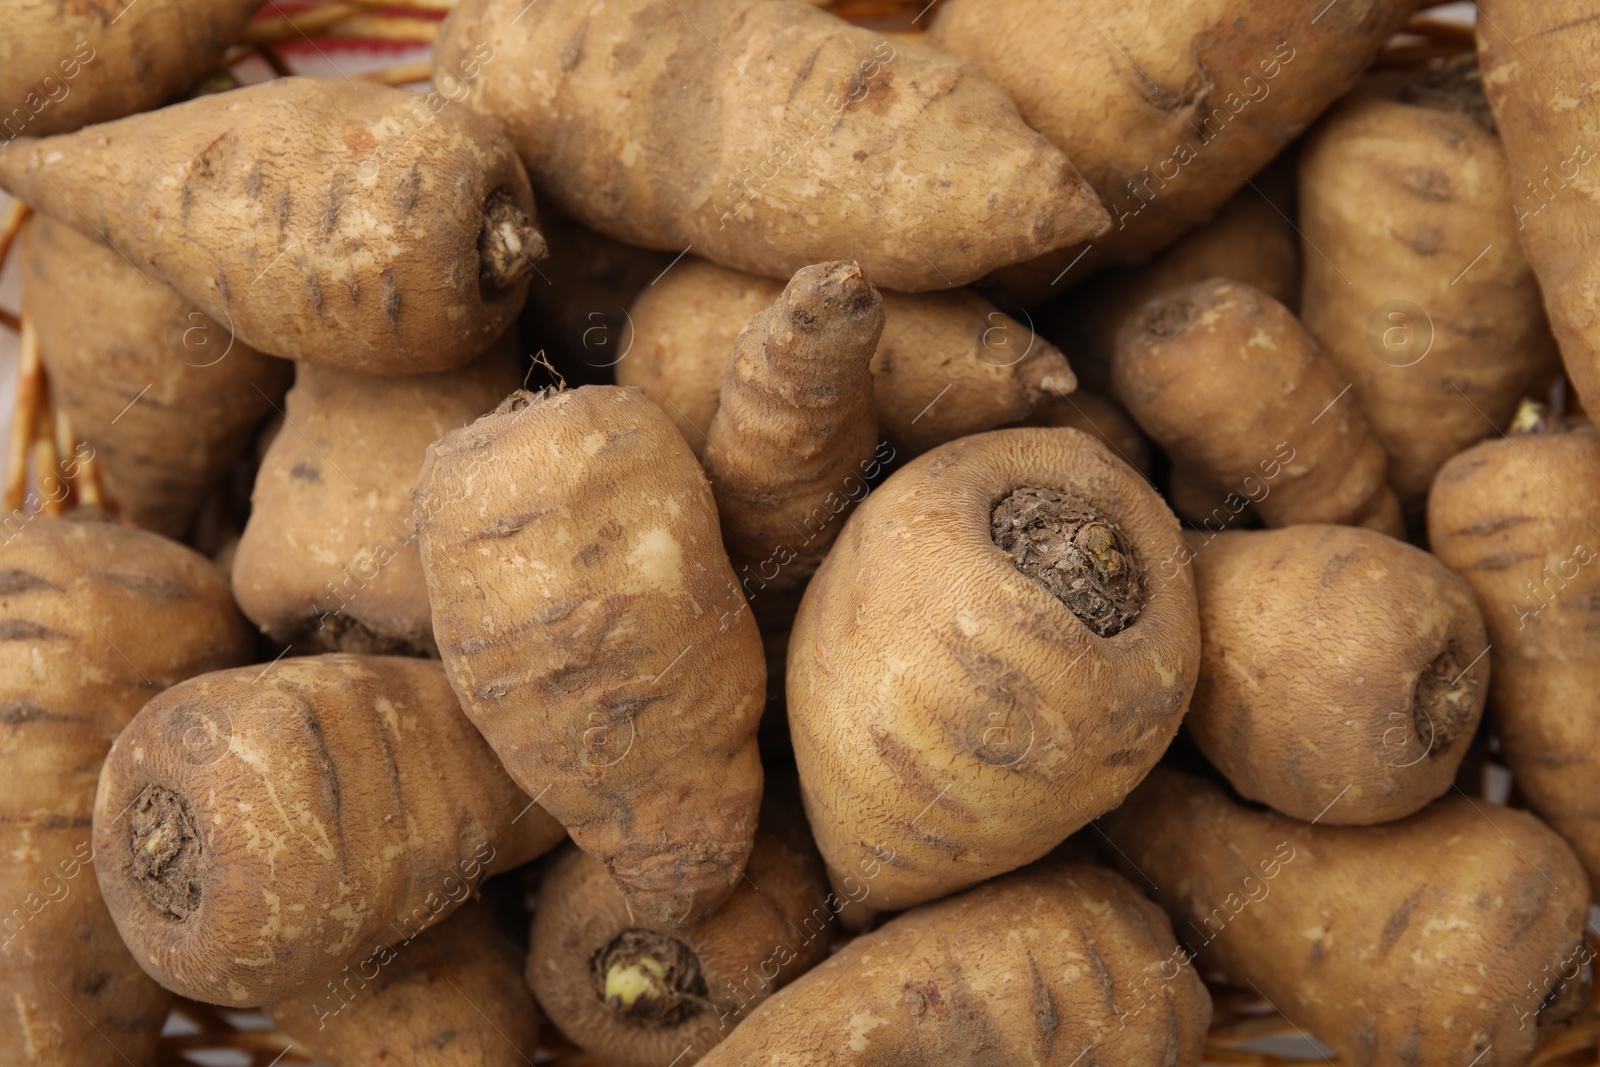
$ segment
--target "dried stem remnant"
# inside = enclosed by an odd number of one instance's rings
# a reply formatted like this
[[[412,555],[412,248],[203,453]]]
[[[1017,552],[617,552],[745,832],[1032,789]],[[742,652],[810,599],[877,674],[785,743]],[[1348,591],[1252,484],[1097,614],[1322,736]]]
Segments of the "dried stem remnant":
[[[148,899],[163,914],[183,921],[199,906],[201,893],[199,881],[200,847],[187,807],[178,793],[156,786],[147,786],[128,813],[132,830],[129,839],[131,866]]]
[[[642,1024],[676,1024],[708,1004],[700,961],[689,947],[675,938],[641,929],[628,929],[595,954],[591,963],[591,979],[597,996],[621,1019]]]
[[[513,284],[533,270],[536,261],[544,258],[547,252],[543,237],[529,218],[505,192],[498,191],[490,195],[485,206],[485,223],[479,238],[480,271],[483,282],[492,288],[504,288]]]
[[[1001,500],[992,513],[991,533],[995,544],[1010,557],[1016,568],[1058,599],[1099,636],[1108,638],[1130,626],[1145,605],[1142,575],[1119,528],[1112,521],[1080,499],[1045,488],[1023,486]]]

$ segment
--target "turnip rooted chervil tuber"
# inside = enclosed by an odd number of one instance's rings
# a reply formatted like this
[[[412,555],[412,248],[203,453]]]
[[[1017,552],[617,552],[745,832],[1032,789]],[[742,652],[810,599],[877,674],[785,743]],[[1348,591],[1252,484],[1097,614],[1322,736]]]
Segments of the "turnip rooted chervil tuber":
[[[521,786],[559,819],[579,846],[606,865],[639,913],[669,928],[691,922],[713,911],[737,885],[751,848],[764,779],[754,734],[765,702],[765,663],[757,630],[724,551],[711,490],[695,458],[666,415],[635,389],[588,385],[573,391],[515,392],[492,413],[430,446],[414,500],[437,644],[460,702]]]
[[[973,281],[995,268],[1097,235],[1108,226],[1107,215],[1067,157],[1022,122],[1011,99],[974,67],[916,42],[885,38],[808,4],[767,0],[577,0],[528,4],[523,0],[468,0],[451,12],[435,49],[435,78],[506,129],[542,195],[591,228],[630,243],[677,252],[685,250],[752,272],[785,279],[807,264],[850,256],[877,286],[904,291],[950,288]]]
[[[374,84],[315,78],[283,78],[48,139],[19,138],[0,147],[0,187],[90,237],[103,237],[140,269],[169,285],[251,346],[273,355],[374,373],[419,373],[459,367],[488,348],[520,309],[534,261],[544,255],[526,175],[503,137],[484,119],[460,107],[431,113],[414,94]]]
[[[461,904],[486,875],[517,866],[549,850],[562,836],[558,825],[516,788],[463,714],[437,662],[409,658],[334,654],[206,674],[169,689],[144,707],[110,750],[96,796],[94,836],[96,873],[117,926],[142,967],[165,986],[190,998],[241,1008],[323,993],[326,983],[345,973],[357,973]]]
[[[835,887],[844,897],[868,870],[876,873],[864,907],[890,911],[931,900],[1030,862],[1119,802],[1157,760],[1175,734],[1196,680],[1200,648],[1193,578],[1186,568],[1165,576],[1160,565],[1182,551],[1177,521],[1146,482],[1094,438],[1072,429],[1028,428],[973,435],[924,454],[896,473],[862,502],[807,589],[790,639],[786,687],[791,731],[811,824]]]

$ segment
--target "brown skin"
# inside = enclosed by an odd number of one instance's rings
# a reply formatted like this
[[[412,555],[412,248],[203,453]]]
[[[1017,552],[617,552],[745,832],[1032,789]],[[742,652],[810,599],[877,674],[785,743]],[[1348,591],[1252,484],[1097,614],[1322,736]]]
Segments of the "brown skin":
[[[1026,419],[1045,399],[1072,394],[1077,379],[1059,350],[973,292],[961,291],[910,295],[883,291],[885,326],[872,362],[874,403],[879,430],[894,452],[880,459],[915,456],[945,442]],[[618,384],[637,386],[667,412],[697,455],[704,456],[707,432],[718,410],[728,355],[745,324],[775,302],[783,287],[779,283],[687,257],[642,292],[630,310],[616,373]]]
[[[493,413],[431,445],[413,496],[421,530],[421,551],[440,652],[462,705],[518,782],[566,826],[577,845],[603,863],[624,888],[637,915],[668,927],[686,925],[712,912],[738,884],[751,847],[763,782],[755,735],[766,695],[761,641],[722,546],[713,496],[702,470],[669,419],[639,391],[602,385],[561,392],[515,393]]]
[[[1023,321],[1017,321],[971,290],[915,296],[885,292],[886,326],[873,363],[875,401],[881,433],[907,459],[947,442],[1021,421],[1053,398],[1064,398],[1075,391],[1078,382],[1064,355]]]
[[[908,293],[964,285],[1003,265],[1096,236],[1108,225],[1105,213],[1066,157],[1023,123],[1009,97],[971,67],[913,41],[893,41],[806,4],[750,0],[633,0],[604,4],[525,4],[517,0],[472,0],[456,7],[441,30],[434,54],[434,82],[505,126],[542,195],[587,226],[632,244],[679,253],[689,247],[718,263],[770,277],[788,278],[805,265],[849,255],[876,284]]]
[[[193,999],[234,1007],[267,1005],[314,989],[353,988],[395,946],[455,909],[485,876],[523,864],[553,847],[562,837],[560,826],[517,788],[461,711],[438,663],[414,659],[340,654],[282,660],[271,666],[215,672],[171,688],[146,705],[111,748],[95,799],[95,871],[118,930],[143,968],[166,987]]]
[[[1592,75],[1593,57],[1600,44],[1600,14],[1588,0],[1486,0],[1478,22],[1478,50],[1486,93],[1511,167],[1513,211],[1521,244],[1542,289],[1546,310],[1568,373],[1588,412],[1600,411],[1600,263],[1592,252],[1600,238],[1600,206],[1591,195],[1599,162],[1594,136],[1600,89]]]
[[[1331,522],[1363,526],[1398,537],[1403,533],[1399,502],[1385,479],[1386,455],[1371,435],[1337,371],[1291,313],[1265,293],[1246,284],[1215,278],[1160,295],[1127,320],[1119,332],[1113,367],[1115,394],[1151,438],[1217,489],[1250,500],[1267,526]]]
[[[1594,527],[1600,506],[1600,433],[1585,422],[1488,440],[1458,455],[1442,467],[1429,500],[1428,531],[1434,553],[1467,580],[1478,598],[1492,643],[1490,715],[1517,785],[1533,807],[1576,849],[1596,887],[1600,887],[1600,753],[1600,685],[1596,685],[1594,637],[1600,622],[1600,536]]]
[[[200,4],[161,0],[113,0],[105,5],[22,3],[7,5],[7,32],[0,42],[0,140],[61,133],[162,106],[219,66],[225,50],[240,38],[262,0],[210,0]]]
[[[1101,1067],[1199,1067],[1211,1013],[1210,998],[1195,972],[1182,964],[1169,919],[1125,880],[1105,868],[1044,863],[982,885],[956,898],[918,908],[855,941],[761,1006],[701,1063],[708,1067],[892,1067],[916,1064],[968,1067],[1024,1063],[1061,1067],[1092,1063]]]
[[[789,721],[810,820],[836,891],[848,897],[851,878],[881,863],[869,904],[892,911],[931,900],[1030,862],[1121,800],[1169,745],[1191,694],[1199,662],[1197,611],[1190,574],[1157,583],[1152,568],[1181,547],[1177,522],[1149,485],[1097,441],[1075,430],[1026,428],[995,431],[942,446],[900,469],[862,503],[805,593],[790,642],[787,687]],[[1039,491],[1072,499],[1034,506]]]
[[[331,993],[312,990],[265,1009],[273,1022],[318,1061],[350,1067],[525,1067],[536,1053],[541,1019],[539,1011],[522,980],[520,950],[498,928],[489,904],[474,901],[410,941],[392,947],[392,959],[368,963],[364,973],[374,978]]]
[[[306,650],[418,655],[437,654],[409,494],[429,445],[448,431],[470,423],[517,388],[522,374],[509,336],[468,367],[441,374],[381,378],[302,363],[286,402],[287,425],[275,435],[256,478],[251,513],[232,564],[233,587],[241,608],[275,643],[294,643]]]
[[[297,77],[277,79],[54,138],[20,138],[0,149],[0,187],[87,236],[103,238],[152,278],[166,283],[246,343],[276,356],[376,374],[413,374],[457,368],[483,352],[517,316],[534,262],[544,254],[527,180],[508,143],[487,121],[456,105],[434,111],[431,98],[367,82]]]
[[[884,326],[883,300],[854,263],[837,261],[800,270],[772,306],[755,316],[739,336],[728,360],[717,413],[710,426],[703,464],[712,485],[727,551],[737,574],[776,569],[766,584],[774,594],[801,588],[820,563],[843,524],[843,514],[867,492],[866,475],[878,443],[870,364]]]
[[[1290,220],[1255,188],[1246,188],[1228,201],[1213,220],[1191,231],[1145,265],[1110,269],[1078,286],[1037,312],[1039,331],[1059,342],[1072,356],[1074,369],[1087,387],[1108,393],[1111,389],[1111,368],[1117,332],[1128,317],[1162,293],[1214,277],[1224,277],[1251,284],[1292,310],[1298,306],[1300,283],[1300,241]]]
[[[1571,850],[1539,820],[1526,813],[1450,795],[1405,820],[1369,827],[1315,826],[1235,803],[1211,782],[1159,768],[1105,824],[1124,866],[1174,918],[1174,926],[1202,972],[1220,971],[1233,985],[1249,983],[1299,1027],[1318,1037],[1351,1067],[1405,1063],[1425,1067],[1456,1067],[1470,1063],[1517,1067],[1585,1006],[1588,981],[1562,982],[1561,971],[1584,973],[1590,954],[1582,939],[1589,904],[1587,879]]]
[[[1044,398],[1024,425],[1072,428],[1098,439],[1126,463],[1148,479],[1152,470],[1150,444],[1138,427],[1119,404],[1105,395],[1080,388],[1070,396]]]
[[[1324,109],[1342,96],[1417,6],[1416,0],[1346,0],[1322,11],[1295,0],[1276,0],[1244,6],[1222,0],[1181,0],[1151,8],[1118,0],[1084,0],[1065,5],[1049,0],[1017,0],[1002,6],[980,0],[945,0],[929,32],[929,43],[972,62],[1012,94],[1025,120],[1073,158],[1110,213],[1113,224],[1088,253],[1100,262],[1138,263],[1210,218]],[[1072,247],[1013,271],[1022,287],[1040,293],[1085,249]],[[1095,264],[1079,262],[1072,270],[1081,279]]]
[[[1539,288],[1518,244],[1516,218],[1505,206],[1515,195],[1506,158],[1484,101],[1475,63],[1468,57],[1403,87],[1348,102],[1321,124],[1301,155],[1299,223],[1306,246],[1302,317],[1306,327],[1352,387],[1357,406],[1389,458],[1389,477],[1407,513],[1421,515],[1435,472],[1449,457],[1509,424],[1520,396],[1558,374],[1558,356],[1544,317]]]
[[[25,228],[18,250],[25,303],[39,336],[42,362],[50,377],[52,398],[70,418],[77,436],[91,444],[108,495],[131,522],[173,538],[186,538],[208,494],[224,479],[231,464],[245,451],[259,422],[279,404],[294,375],[291,363],[262,355],[234,337],[174,291],[143,276],[114,251],[49,218],[35,215]]]
[[[554,861],[541,884],[527,967],[527,982],[561,1033],[588,1052],[614,1067],[659,1067],[695,1063],[773,993],[826,958],[844,902],[830,893],[796,797],[779,804],[766,803],[744,880],[717,913],[679,930],[659,929],[630,913],[626,898],[599,862],[573,848]]]
[[[1481,718],[1491,675],[1483,620],[1468,584],[1428,553],[1375,532],[1345,526],[1297,525],[1287,529],[1188,536],[1199,594],[1202,646],[1200,677],[1184,724],[1201,749],[1241,795],[1299,819],[1337,825],[1369,825],[1411,815],[1449,789]],[[1359,635],[1359,640],[1331,641],[1329,635]]]
[[[638,388],[668,414],[696,456],[704,458],[708,431],[720,405],[720,394],[729,356],[740,333],[753,318],[770,307],[783,291],[783,282],[754,276],[688,256],[643,290],[628,310],[621,350],[625,353],[614,369],[617,384]]]
[[[0,919],[0,1042],[9,1063],[29,1067],[99,1067],[150,1062],[171,996],[143,973],[121,941],[92,872],[90,819],[101,762],[117,735],[152,694],[191,675],[247,661],[251,648],[249,630],[233,605],[225,582],[207,558],[155,535],[108,524],[36,517],[0,547],[0,768],[5,784],[0,803],[0,846],[8,860],[0,870],[0,895],[8,909]]]

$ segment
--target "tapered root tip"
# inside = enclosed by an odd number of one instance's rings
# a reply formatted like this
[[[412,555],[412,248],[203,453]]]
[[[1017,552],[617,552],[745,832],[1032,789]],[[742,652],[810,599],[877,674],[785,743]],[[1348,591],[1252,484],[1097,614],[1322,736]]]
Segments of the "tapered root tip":
[[[782,301],[787,307],[791,322],[798,328],[804,330],[819,322],[855,320],[874,315],[881,316],[882,298],[853,261],[832,261],[804,267],[795,274],[784,291]]]
[[[503,191],[497,191],[489,197],[484,210],[484,225],[479,237],[480,275],[483,284],[490,289],[504,289],[514,284],[533,270],[535,263],[548,255],[546,242],[530,217]]]

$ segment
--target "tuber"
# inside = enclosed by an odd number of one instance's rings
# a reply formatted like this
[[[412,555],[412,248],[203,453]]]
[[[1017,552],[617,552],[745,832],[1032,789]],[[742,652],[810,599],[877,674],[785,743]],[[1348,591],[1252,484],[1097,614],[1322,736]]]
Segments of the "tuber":
[[[1476,595],[1491,643],[1490,718],[1516,785],[1535,810],[1572,845],[1600,891],[1600,693],[1594,674],[1595,638],[1600,619],[1600,433],[1588,422],[1533,418],[1538,406],[1527,405],[1512,436],[1487,440],[1449,459],[1437,474],[1428,504],[1428,533],[1434,554],[1466,580]]]
[[[1541,306],[1539,287],[1517,243],[1516,219],[1505,207],[1514,194],[1506,158],[1485,104],[1476,64],[1468,56],[1409,80],[1392,93],[1373,91],[1351,99],[1328,117],[1305,147],[1300,170],[1300,226],[1306,246],[1301,318],[1352,388],[1357,407],[1389,457],[1389,478],[1408,513],[1421,515],[1434,474],[1451,455],[1509,425],[1520,396],[1558,374],[1557,354]]]
[[[1123,323],[1118,335],[1113,365],[1115,395],[1149,436],[1217,491],[1247,499],[1269,527],[1300,523],[1340,523],[1363,526],[1396,536],[1404,532],[1398,499],[1386,480],[1385,455],[1370,433],[1334,366],[1322,356],[1315,341],[1285,307],[1251,285],[1215,278],[1161,294]]]
[[[462,904],[486,875],[515,867],[551,849],[562,836],[560,826],[518,790],[460,708],[438,663],[415,659],[334,653],[206,674],[170,688],[146,705],[113,745],[102,773],[94,811],[94,859],[99,882],[118,929],[141,966],[167,988],[192,999],[235,1007],[258,1006],[357,980],[389,952]]]
[[[974,68],[912,40],[889,40],[808,4],[765,0],[625,0],[529,5],[523,0],[463,0],[441,28],[434,54],[434,84],[505,126],[542,196],[585,225],[627,243],[679,253],[691,248],[717,263],[776,278],[788,278],[805,265],[848,256],[879,286],[911,292],[965,285],[995,268],[1100,234],[1108,218],[1067,157],[1023,123],[1009,97]]]
[[[1022,421],[1049,397],[1065,397],[1077,387],[1071,366],[1054,346],[977,294],[961,291],[910,295],[883,291],[884,329],[872,362],[874,406],[886,447],[878,459],[909,458],[950,440]],[[783,288],[781,284],[689,258],[644,290],[632,306],[622,345],[625,355],[615,367],[618,384],[638,387],[667,412],[697,455],[704,456],[706,435],[718,409],[728,355],[746,323],[775,302]]]
[[[543,253],[527,179],[509,144],[488,121],[459,106],[432,110],[427,97],[368,82],[292,76],[49,138],[20,137],[0,148],[0,186],[43,213],[110,244],[152,278],[165,282],[246,343],[274,356],[379,374],[410,374],[451,369],[479,356],[514,319],[526,294],[526,276]]]
[[[94,452],[108,495],[131,522],[170,537],[187,537],[209,492],[223,481],[231,464],[248,448],[255,428],[281,400],[293,377],[292,364],[258,353],[168,287],[144,277],[113,250],[45,216],[34,216],[23,232],[19,253],[24,301],[39,336],[40,354],[56,402]]]
[[[1158,583],[1155,567],[1182,547],[1177,522],[1148,483],[1096,440],[1071,429],[1018,428],[975,435],[928,452],[897,471],[859,506],[806,591],[791,635],[786,686],[790,727],[811,824],[836,891],[847,897],[851,881],[867,866],[881,866],[869,905],[876,910],[895,910],[940,897],[1038,859],[1072,833],[1117,804],[1158,759],[1176,733],[1196,678],[1200,647],[1192,577],[1186,569]]]
[[[1458,1067],[1473,1063],[1510,1067],[1526,1064],[1535,1048],[1583,1010],[1588,1000],[1588,949],[1583,940],[1590,899],[1581,866],[1562,840],[1529,813],[1451,795],[1401,821],[1359,828],[1313,825],[1240,805],[1208,781],[1161,768],[1148,778],[1105,823],[1119,862],[1172,916],[1186,955],[1201,969],[1250,986],[1296,1025],[1320,1038],[1350,1067],[1409,1064],[1419,1067]]]
[[[343,976],[334,991],[312,990],[265,1008],[272,1021],[315,1058],[342,1067],[520,1067],[531,1062],[539,1041],[540,1014],[520,976],[521,962],[517,946],[500,931],[488,901],[474,901],[364,965],[359,974]]]
[[[263,0],[102,0],[93,4],[6,3],[6,32],[0,39],[0,140],[57,134],[162,106],[221,65],[227,47],[238,40]]]
[[[740,881],[755,829],[763,779],[755,735],[766,695],[761,640],[723,549],[711,488],[691,452],[668,418],[636,389],[589,385],[572,391],[515,392],[492,413],[430,445],[415,490],[421,554],[439,650],[461,704],[517,780],[621,883],[636,914],[668,928],[689,924],[715,910]]]
[[[1483,87],[1510,165],[1512,202],[1510,208],[1524,253],[1539,283],[1549,321],[1568,374],[1587,410],[1600,412],[1600,263],[1592,253],[1600,239],[1600,206],[1595,195],[1600,152],[1595,129],[1600,116],[1600,83],[1593,74],[1595,52],[1600,46],[1600,15],[1590,0],[1483,0],[1476,28]]]
[[[734,1033],[700,1062],[706,1067],[883,1067],[914,1064],[966,1067],[1027,1063],[1048,1067],[1150,1067],[1200,1067],[1211,1015],[1211,998],[1178,947],[1168,917],[1117,874],[1103,868],[1050,863],[1007,875],[946,901],[914,909],[850,944],[760,1006]]]
[[[505,337],[474,363],[454,371],[426,375],[379,377],[309,364],[297,365],[295,385],[287,397],[285,422],[266,451],[252,494],[252,511],[233,559],[233,586],[241,608],[274,641],[311,650],[384,654],[437,655],[410,494],[428,445],[448,431],[472,422],[517,388],[521,375],[510,337]]]
[[[95,880],[90,822],[101,764],[116,737],[151,695],[192,675],[247,662],[251,638],[220,574],[205,557],[154,534],[103,523],[32,516],[22,525],[8,518],[0,558],[0,845],[7,861],[0,869],[0,966],[0,1043],[7,1064],[29,1067],[114,1067],[151,1062],[171,996],[146,976],[121,940]],[[178,739],[188,752],[204,752],[211,740],[196,730]]]
[[[688,1067],[721,1041],[760,1003],[826,957],[845,901],[830,893],[796,797],[776,804],[768,797],[743,881],[717,912],[678,930],[659,928],[630,912],[627,899],[599,862],[574,848],[554,859],[541,884],[527,967],[527,983],[562,1034],[611,1067]]]
[[[1018,270],[1038,291],[1086,253],[1099,262],[1138,263],[1211,217],[1324,109],[1345,93],[1417,7],[1417,0],[1350,0],[1314,6],[1295,0],[1276,0],[1248,5],[1207,0],[1179,0],[1154,7],[1117,0],[1010,0],[1002,6],[983,0],[943,0],[928,35],[930,44],[968,60],[1010,92],[1026,121],[1072,158],[1112,216],[1113,227],[1086,247],[1067,248]],[[1094,267],[1085,262],[1074,267],[1078,278]]]
[[[737,573],[758,568],[756,579],[776,593],[803,588],[843,525],[843,514],[869,490],[864,478],[875,465],[877,438],[870,365],[884,326],[883,301],[855,264],[841,261],[807,267],[798,272],[773,305],[756,315],[735,341],[720,393],[719,408],[709,427],[703,463],[712,485],[727,551]]]
[[[1413,814],[1450,788],[1482,715],[1490,678],[1484,622],[1468,585],[1427,552],[1372,531],[1352,527],[1308,524],[1275,530],[1188,536],[1200,603],[1202,655],[1199,678],[1185,723],[1189,734],[1240,794],[1295,818],[1337,825],[1381,823]],[[1162,561],[1170,573],[1180,562]]]

